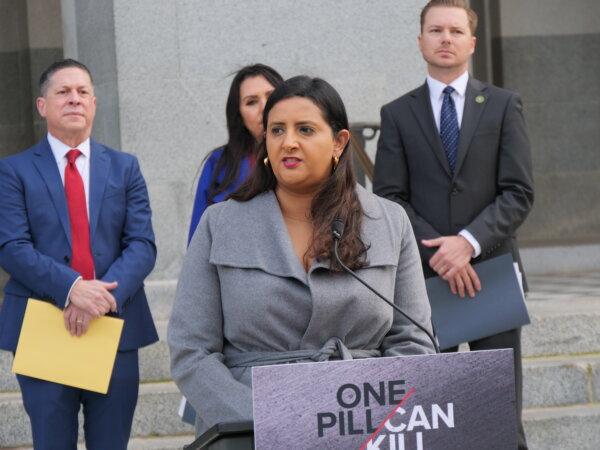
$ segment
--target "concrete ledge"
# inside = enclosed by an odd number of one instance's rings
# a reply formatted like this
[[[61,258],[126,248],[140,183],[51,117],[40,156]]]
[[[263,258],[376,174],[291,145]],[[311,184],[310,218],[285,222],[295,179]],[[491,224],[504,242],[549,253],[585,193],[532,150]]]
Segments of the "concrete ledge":
[[[140,379],[142,383],[147,382],[153,382],[168,381],[171,379],[169,350],[166,340],[161,339],[160,341],[152,345],[139,350],[139,357]]]
[[[141,438],[135,438],[130,440],[128,447],[129,450],[180,450],[186,445],[191,444],[195,439],[195,434],[186,434],[188,435],[163,437]],[[82,446],[82,450],[86,447]]]
[[[132,437],[150,437],[180,435],[190,435],[194,433],[193,427],[182,422],[177,414],[179,404],[181,396],[175,383],[150,383],[141,385],[132,428]],[[31,433],[29,420],[21,402],[21,397],[19,393],[5,393],[0,395],[0,448],[31,445]],[[81,413],[79,421],[80,427],[79,436],[83,438],[83,419]]]
[[[134,438],[130,439],[128,447],[129,450],[179,450],[193,442],[196,437],[192,434],[187,434],[189,435],[161,437],[139,438]],[[20,447],[5,447],[6,450],[35,450],[30,446],[22,446]],[[81,440],[78,444],[78,450],[86,450],[85,442]]]
[[[10,394],[0,394],[0,448],[29,444],[31,443],[31,433],[28,419],[22,404],[20,393],[12,393]]]
[[[523,367],[523,408],[530,408],[560,406],[593,403],[595,401],[593,392],[589,389],[593,382],[592,367],[600,367],[600,355],[594,357],[586,358],[569,357],[534,360],[524,360]]]
[[[167,280],[147,280],[145,283],[145,290],[152,314],[155,321],[168,320],[170,316],[176,291],[177,279],[169,279]]]
[[[539,274],[560,273],[594,271],[600,270],[600,244],[589,244],[587,245],[557,246],[545,247],[530,247],[520,248],[520,253],[524,268],[526,274]]]
[[[19,386],[15,376],[11,371],[13,359],[12,353],[4,351],[0,351],[0,392],[13,392],[19,390]]]
[[[592,376],[592,384],[591,388],[594,399],[596,402],[600,402],[600,361],[595,363],[591,364]]]
[[[524,357],[566,354],[600,353],[600,301],[588,299],[569,299],[561,300],[528,301],[527,305],[529,309],[531,320],[531,324],[523,328],[522,337],[522,352]]]
[[[600,404],[582,406],[554,408],[547,408],[524,410],[523,415],[525,430],[530,450],[560,449],[565,450],[597,450],[600,439]]]
[[[187,424],[183,423],[177,413],[181,397],[179,390],[173,382],[166,382],[164,383],[149,383],[141,385],[137,408],[134,417],[132,431],[132,436],[140,436],[144,437],[153,436],[164,436],[178,434],[188,434],[193,433],[193,427]]]

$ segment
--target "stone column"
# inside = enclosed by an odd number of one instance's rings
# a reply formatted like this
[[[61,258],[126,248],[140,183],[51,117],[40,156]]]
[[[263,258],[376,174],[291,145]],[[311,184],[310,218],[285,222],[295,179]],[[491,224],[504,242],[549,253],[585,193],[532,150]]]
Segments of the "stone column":
[[[0,27],[2,34],[0,41],[0,100],[0,153],[0,157],[14,153],[30,145],[33,141],[31,96],[29,54],[29,39],[27,31],[27,10],[25,2],[18,0],[0,0]]]
[[[115,51],[115,37],[113,7],[113,0],[61,0],[61,5],[63,29],[64,57],[73,58],[87,65],[93,75],[96,95],[98,99],[96,116],[93,132],[93,138],[111,147],[119,148],[121,141],[120,130],[117,67]]]
[[[59,0],[0,0],[0,74],[0,158],[28,148],[45,132],[45,127],[40,119],[35,107],[35,99],[37,95],[37,80],[41,71],[49,62],[62,56],[62,45]],[[8,276],[0,269],[0,290],[4,285]]]

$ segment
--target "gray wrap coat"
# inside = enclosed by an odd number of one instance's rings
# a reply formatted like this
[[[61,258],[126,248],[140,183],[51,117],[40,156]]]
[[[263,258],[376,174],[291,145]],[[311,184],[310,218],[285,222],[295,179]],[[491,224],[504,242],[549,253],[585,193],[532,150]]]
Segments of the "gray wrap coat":
[[[434,353],[433,347],[427,336],[349,275],[329,271],[329,261],[314,261],[307,273],[294,252],[275,194],[271,190],[246,202],[228,201],[213,205],[207,209],[190,244],[184,261],[168,330],[172,376],[182,392],[197,412],[197,434],[217,423],[252,419],[251,367],[231,367],[230,359],[251,352],[286,352],[304,350],[319,351],[331,337],[339,338],[348,350],[380,351],[383,356]],[[430,309],[417,247],[408,217],[399,205],[356,187],[365,214],[362,227],[362,239],[368,245],[367,266],[357,273],[416,320],[431,330]]]

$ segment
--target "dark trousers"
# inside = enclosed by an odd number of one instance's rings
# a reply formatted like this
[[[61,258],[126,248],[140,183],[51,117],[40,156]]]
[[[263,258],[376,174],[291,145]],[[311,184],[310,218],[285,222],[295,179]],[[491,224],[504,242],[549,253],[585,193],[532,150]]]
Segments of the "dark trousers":
[[[514,355],[515,381],[518,434],[518,450],[527,450],[527,445],[522,420],[522,372],[521,349],[521,342],[520,338],[521,332],[520,328],[481,339],[473,341],[468,343],[470,350],[476,351],[481,350],[489,350],[507,348],[513,349]],[[452,347],[442,352],[456,352],[459,347]]]
[[[118,351],[108,391],[105,395],[21,375],[16,375],[21,389],[24,406],[31,420],[34,450],[76,450],[78,437],[78,413],[81,405],[83,406],[85,439],[87,450],[126,450],[130,434],[134,412],[137,401],[139,381],[138,354],[137,350],[123,352]]]

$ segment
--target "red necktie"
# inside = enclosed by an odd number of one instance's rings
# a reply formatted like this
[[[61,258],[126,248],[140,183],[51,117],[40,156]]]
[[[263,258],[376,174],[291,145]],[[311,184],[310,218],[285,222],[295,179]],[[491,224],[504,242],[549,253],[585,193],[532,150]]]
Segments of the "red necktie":
[[[71,149],[66,155],[68,161],[65,171],[65,190],[71,228],[71,236],[72,250],[71,267],[80,274],[86,280],[94,279],[94,264],[91,250],[89,225],[87,212],[86,199],[83,181],[75,163],[77,157],[81,155],[80,151],[76,149]]]

